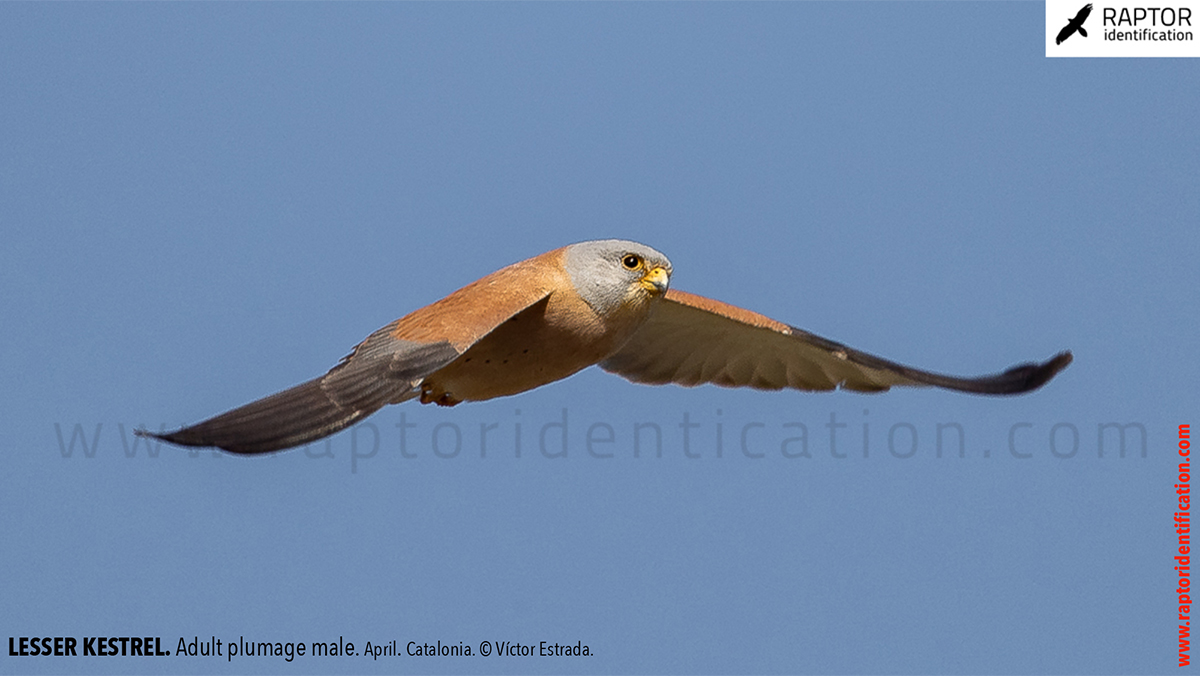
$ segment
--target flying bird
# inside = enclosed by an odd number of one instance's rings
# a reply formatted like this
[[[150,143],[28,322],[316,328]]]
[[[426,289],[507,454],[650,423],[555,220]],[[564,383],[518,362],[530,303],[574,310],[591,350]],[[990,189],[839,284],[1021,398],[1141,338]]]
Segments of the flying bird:
[[[1091,13],[1093,5],[1089,3],[1079,10],[1075,17],[1069,21],[1067,25],[1061,29],[1056,38],[1056,44],[1060,44],[1077,31],[1084,37],[1088,37],[1087,31],[1083,28],[1083,24]]]
[[[186,446],[216,447],[238,454],[266,453],[305,444],[340,431],[385,406],[413,399],[444,406],[514,395],[567,377],[593,364],[637,383],[693,385],[706,384],[764,389],[883,391],[893,386],[933,386],[977,394],[1014,395],[1039,388],[1073,360],[1065,351],[1044,362],[1018,365],[998,374],[972,378],[952,377],[910,367],[865,353],[730,304],[668,288],[673,268],[667,257],[653,248],[631,241],[601,240],[569,245],[498,270],[373,332],[325,375],[188,427],[160,434],[139,430],[139,434]]]

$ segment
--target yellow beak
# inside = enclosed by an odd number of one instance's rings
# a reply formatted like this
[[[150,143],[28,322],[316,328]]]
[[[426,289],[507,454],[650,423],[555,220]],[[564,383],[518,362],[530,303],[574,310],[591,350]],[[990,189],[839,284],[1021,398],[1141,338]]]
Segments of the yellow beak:
[[[650,269],[644,274],[640,280],[640,284],[653,295],[660,295],[666,291],[669,283],[669,274],[665,268],[660,266],[657,266]]]

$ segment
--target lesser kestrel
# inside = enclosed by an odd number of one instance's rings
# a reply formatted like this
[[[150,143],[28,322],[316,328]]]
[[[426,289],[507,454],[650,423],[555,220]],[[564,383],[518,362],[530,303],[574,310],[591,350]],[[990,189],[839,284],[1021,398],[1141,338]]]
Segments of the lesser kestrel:
[[[577,243],[505,267],[391,323],[371,334],[325,375],[169,434],[138,433],[186,446],[215,446],[234,453],[251,454],[276,451],[311,442],[343,429],[387,405],[414,399],[446,406],[516,394],[565,378],[593,364],[637,383],[694,385],[704,384],[765,389],[884,391],[893,386],[933,386],[972,393],[999,395],[1024,393],[1042,386],[1073,360],[1065,351],[1042,363],[1021,364],[998,374],[968,379],[938,374],[888,361],[729,304],[668,288],[673,267],[665,255],[645,245],[620,239]]]

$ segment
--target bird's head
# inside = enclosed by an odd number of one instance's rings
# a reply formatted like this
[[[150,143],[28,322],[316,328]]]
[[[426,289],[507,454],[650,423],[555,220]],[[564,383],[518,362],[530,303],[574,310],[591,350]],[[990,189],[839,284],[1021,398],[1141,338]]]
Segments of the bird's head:
[[[565,267],[575,288],[588,305],[600,315],[609,316],[622,310],[646,306],[651,300],[664,294],[668,288],[672,267],[665,255],[650,247],[634,242],[622,240],[596,240],[569,245],[565,250]]]

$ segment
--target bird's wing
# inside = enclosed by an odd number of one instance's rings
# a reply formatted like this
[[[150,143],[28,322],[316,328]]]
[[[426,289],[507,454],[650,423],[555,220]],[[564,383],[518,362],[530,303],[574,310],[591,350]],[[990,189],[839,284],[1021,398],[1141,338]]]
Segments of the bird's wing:
[[[1019,365],[999,374],[974,378],[947,376],[905,366],[854,349],[773,320],[759,314],[696,295],[670,289],[649,318],[619,351],[601,363],[601,367],[635,382],[656,384],[673,383],[688,386],[710,383],[723,386],[768,389],[830,390],[838,387],[863,392],[883,391],[895,385],[934,386],[981,394],[1014,394],[1037,389],[1072,361],[1071,353],[1063,352],[1044,363]]]
[[[1084,6],[1077,14],[1072,23],[1076,25],[1081,25],[1089,16],[1093,8],[1092,4],[1090,3]]]
[[[369,415],[388,403],[396,403],[415,396],[414,388],[423,377],[457,357],[459,352],[448,342],[416,343],[393,337],[394,323],[371,335],[325,375],[232,410],[197,424],[169,433],[149,435],[177,444],[189,446],[215,446],[234,453],[255,454],[285,449],[330,435]]]
[[[1076,29],[1076,23],[1073,21],[1059,31],[1056,37],[1056,44],[1060,44],[1074,33]]]
[[[234,453],[255,454],[286,449],[328,436],[370,415],[386,404],[398,403],[417,396],[422,379],[451,362],[507,319],[545,299],[551,293],[546,282],[544,255],[502,269],[467,286],[376,331],[356,347],[353,352],[323,376],[174,432],[155,434],[140,430],[140,434],[187,446],[215,446]]]

